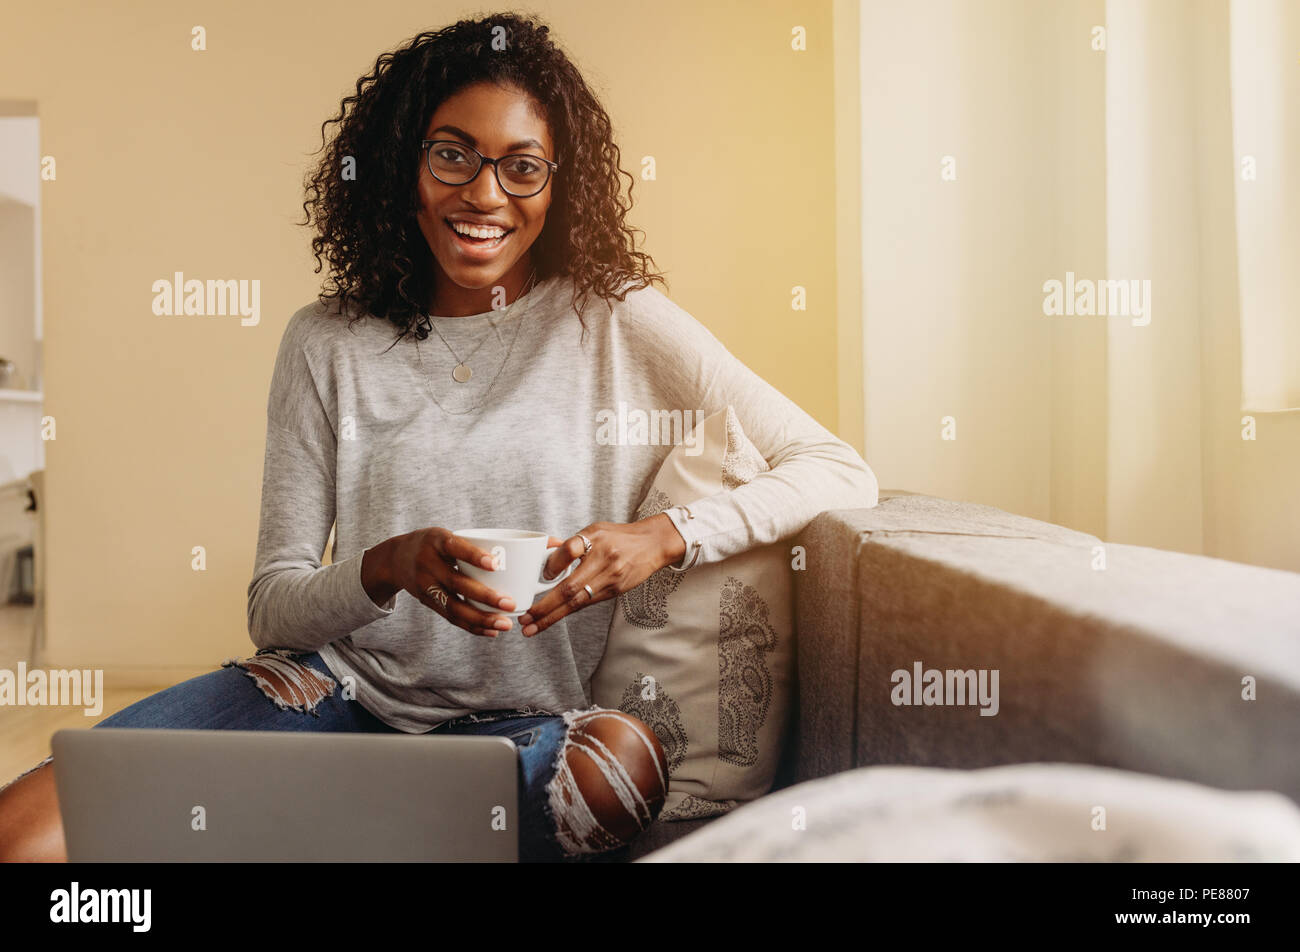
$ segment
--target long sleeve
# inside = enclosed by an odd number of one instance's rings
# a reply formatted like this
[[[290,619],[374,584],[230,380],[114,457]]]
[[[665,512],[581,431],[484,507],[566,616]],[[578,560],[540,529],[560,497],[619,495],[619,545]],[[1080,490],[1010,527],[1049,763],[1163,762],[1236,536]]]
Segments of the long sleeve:
[[[824,510],[874,507],[878,501],[878,481],[863,457],[735,357],[706,327],[663,295],[651,290],[642,297],[646,305],[633,311],[642,371],[655,376],[675,407],[699,410],[703,419],[732,404],[746,435],[771,467],[746,484],[689,504],[693,519],[674,509],[668,514],[687,543],[687,552],[681,563],[690,563],[695,541],[701,544],[694,564],[705,564],[797,534]]]
[[[325,567],[320,561],[335,515],[335,437],[301,343],[304,326],[298,314],[290,323],[281,342],[270,390],[258,543],[253,577],[248,588],[248,629],[253,643],[259,648],[280,647],[311,652],[393,612],[395,597],[384,606],[375,605],[361,584],[361,564],[366,550]]]

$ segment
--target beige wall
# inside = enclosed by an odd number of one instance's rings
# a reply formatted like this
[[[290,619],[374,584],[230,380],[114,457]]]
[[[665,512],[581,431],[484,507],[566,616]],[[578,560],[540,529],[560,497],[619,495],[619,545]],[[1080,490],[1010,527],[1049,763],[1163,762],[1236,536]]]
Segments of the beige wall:
[[[195,8],[157,0],[136,0],[124,17],[118,4],[9,4],[0,36],[0,97],[35,99],[42,117],[42,153],[57,158],[58,180],[44,184],[46,408],[57,420],[57,441],[48,445],[48,632],[44,664],[95,665],[160,679],[249,650],[244,603],[255,549],[269,372],[284,324],[320,288],[301,219],[301,181],[325,120],[380,53],[418,33],[487,7],[411,2],[348,6],[247,0]],[[755,370],[834,430],[838,415],[832,24],[830,2],[799,4],[794,22],[787,3],[702,4],[673,0],[651,6],[580,2],[534,4],[605,100],[629,171],[648,153],[658,160],[658,182],[638,182],[633,220],[670,282],[670,294]],[[230,318],[155,317],[150,283],[177,270],[196,278],[260,279],[262,318],[254,328]],[[761,159],[772,149],[801,171],[798,181],[773,178]],[[789,35],[796,22],[809,30],[809,52],[791,53]],[[790,287],[808,287],[810,310],[791,313]],[[190,51],[190,32],[196,21],[207,29],[207,52]],[[190,551],[205,546],[207,571],[192,571]]]

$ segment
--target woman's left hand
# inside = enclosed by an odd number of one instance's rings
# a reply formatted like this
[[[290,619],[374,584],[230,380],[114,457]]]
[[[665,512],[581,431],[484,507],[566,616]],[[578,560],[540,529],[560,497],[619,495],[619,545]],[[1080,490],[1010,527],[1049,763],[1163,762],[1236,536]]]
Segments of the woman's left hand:
[[[626,524],[603,522],[593,523],[565,541],[550,536],[547,545],[557,547],[545,564],[545,578],[556,577],[576,558],[582,562],[571,575],[536,601],[520,619],[525,636],[531,637],[574,611],[633,589],[666,565],[679,561],[685,553],[685,541],[666,514],[660,513],[649,518]],[[591,550],[584,555],[585,547],[580,535],[591,541]]]

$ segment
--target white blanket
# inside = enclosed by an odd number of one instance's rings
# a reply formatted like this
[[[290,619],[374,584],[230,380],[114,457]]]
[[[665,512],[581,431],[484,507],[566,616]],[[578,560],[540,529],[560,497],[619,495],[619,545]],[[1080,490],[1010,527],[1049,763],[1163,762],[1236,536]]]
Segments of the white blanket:
[[[1071,861],[1170,862],[1300,861],[1300,808],[1286,796],[1273,792],[1236,792],[1114,769],[1072,764],[1035,763],[969,770],[892,766],[866,767],[811,781],[770,794],[643,858],[642,862],[709,861],[863,861],[867,862],[990,861]]]

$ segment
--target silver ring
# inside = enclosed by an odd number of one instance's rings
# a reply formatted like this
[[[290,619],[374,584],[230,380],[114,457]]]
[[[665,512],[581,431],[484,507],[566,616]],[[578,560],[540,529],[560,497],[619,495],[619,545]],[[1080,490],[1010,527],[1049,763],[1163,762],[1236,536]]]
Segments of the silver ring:
[[[447,592],[440,586],[436,584],[430,586],[426,589],[426,593],[443,608],[446,608],[448,599]]]
[[[590,585],[585,584],[583,587],[586,591],[590,598],[594,599],[594,593]]]
[[[591,551],[592,545],[591,541],[587,539],[588,538],[580,533],[577,535],[583,542],[585,547],[584,550],[584,557]]]

